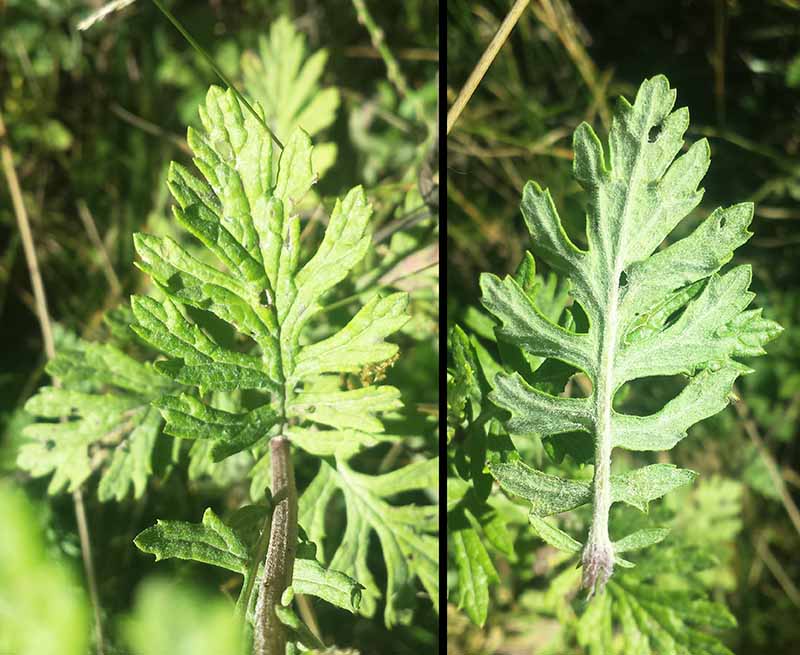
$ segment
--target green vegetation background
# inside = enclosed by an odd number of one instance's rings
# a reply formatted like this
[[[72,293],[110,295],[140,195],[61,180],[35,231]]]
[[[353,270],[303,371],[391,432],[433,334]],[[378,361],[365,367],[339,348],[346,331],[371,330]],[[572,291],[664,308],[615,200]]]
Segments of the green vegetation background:
[[[170,159],[190,163],[183,142],[187,123],[197,124],[197,107],[209,86],[220,81],[149,0],[142,0],[81,34],[75,25],[101,3],[82,0],[0,0],[0,104],[34,233],[51,315],[60,330],[94,339],[103,336],[102,314],[148,282],[134,266],[133,231],[163,228],[169,214],[166,172]],[[325,131],[323,140],[338,143],[338,158],[316,188],[329,212],[335,195],[362,182],[383,225],[407,218],[403,194],[416,183],[411,169],[419,165],[419,147],[427,135],[425,122],[414,114],[414,103],[401,102],[351,2],[173,0],[165,3],[232,79],[241,80],[240,58],[245,49],[255,50],[275,19],[286,14],[307,37],[311,52],[324,47],[330,52],[323,83],[339,87],[342,99],[335,124]],[[43,371],[45,360],[28,273],[7,186],[2,178],[0,197],[0,477],[16,481],[35,502],[37,527],[45,533],[47,558],[66,560],[78,577],[83,571],[71,497],[67,493],[50,499],[46,493],[48,478],[32,480],[14,467],[21,425],[29,420],[19,409],[47,378]],[[230,577],[215,568],[173,562],[157,564],[134,548],[132,538],[159,517],[198,520],[204,506],[235,507],[240,489],[188,482],[185,469],[174,472],[165,486],[152,486],[141,500],[99,504],[93,488],[85,494],[106,633],[118,635],[119,617],[131,608],[138,583],[150,573],[196,583],[218,597]],[[372,2],[368,6],[395,52],[411,88],[419,92],[432,121],[435,115],[438,38],[436,2],[416,0],[397,4]],[[374,620],[332,613],[320,618],[328,643],[359,645],[362,653],[431,652],[437,648],[437,617],[429,602],[424,602],[412,625],[386,631],[379,612]],[[414,392],[404,400],[420,417],[435,411],[438,350],[435,305],[428,300],[416,318],[419,337],[400,344],[405,360],[391,372],[394,385]],[[86,207],[108,254],[108,263],[94,246],[79,214]],[[435,420],[415,426],[434,444]],[[437,237],[429,219],[423,230],[429,242]],[[119,280],[119,289],[109,274],[109,265]],[[382,567],[376,542],[375,564]]]
[[[478,275],[485,270],[501,275],[514,271],[530,241],[518,209],[523,185],[530,178],[549,189],[572,235],[582,230],[583,198],[571,171],[571,139],[574,128],[585,119],[605,138],[609,111],[619,94],[631,99],[642,80],[662,72],[678,92],[677,106],[690,107],[689,143],[706,135],[713,151],[704,200],[684,230],[716,207],[752,199],[756,204],[752,239],[737,251],[734,263],[752,263],[757,306],[788,329],[753,366],[757,372],[741,381],[742,402],[690,431],[690,436],[666,457],[702,474],[690,496],[672,506],[722,562],[710,582],[712,597],[726,600],[740,625],[723,638],[735,653],[793,652],[800,642],[800,626],[796,619],[800,606],[800,526],[788,517],[800,487],[800,451],[797,436],[800,401],[799,313],[800,301],[800,3],[793,0],[673,2],[532,1],[449,136],[447,146],[447,323],[463,323],[466,308],[479,304]],[[502,582],[492,590],[488,623],[478,630],[456,609],[452,583],[448,613],[448,635],[455,653],[537,653],[559,624],[555,617],[541,611],[535,593],[547,588],[551,574],[536,554],[520,550],[542,546],[529,537],[517,547],[518,562],[493,554]],[[450,105],[510,8],[512,2],[452,0],[448,4],[447,94]],[[634,386],[624,406],[635,414],[675,396],[678,386],[667,383],[663,392]],[[781,484],[769,471],[774,462]]]

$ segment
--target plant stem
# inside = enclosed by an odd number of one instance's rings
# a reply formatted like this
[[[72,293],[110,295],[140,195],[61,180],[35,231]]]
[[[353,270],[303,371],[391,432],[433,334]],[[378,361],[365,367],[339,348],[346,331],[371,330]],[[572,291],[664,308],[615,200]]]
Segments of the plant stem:
[[[461,114],[497,55],[524,11],[531,0],[517,0],[512,7],[501,24],[497,32],[476,65],[447,114],[447,124],[446,135],[449,133]]]
[[[420,102],[412,93],[396,59],[385,41],[384,31],[379,27],[370,13],[364,0],[352,0],[357,14],[358,22],[367,29],[373,46],[383,60],[387,70],[387,77],[402,96],[413,101],[418,120],[422,120],[424,112]]]
[[[16,219],[18,224],[35,299],[37,315],[42,335],[44,348],[47,358],[52,360],[55,356],[55,348],[52,327],[48,309],[47,299],[36,254],[34,239],[16,171],[13,162],[13,155],[8,141],[5,123],[0,111],[0,157],[8,186]],[[87,583],[93,610],[98,655],[104,655],[104,642],[98,594],[85,509],[81,490],[77,489],[72,495]],[[60,386],[59,379],[53,378],[53,386]]]
[[[92,243],[100,255],[103,263],[103,270],[114,298],[117,299],[122,296],[122,286],[118,277],[115,272],[108,252],[101,238],[94,220],[86,202],[82,198],[77,201],[77,207],[79,216]]]
[[[298,504],[289,439],[282,433],[270,439],[272,477],[271,486],[274,508],[271,525],[269,544],[264,566],[264,570],[255,611],[254,643],[253,650],[254,655],[284,655],[287,641],[287,630],[275,613],[275,608],[280,605],[282,594],[292,582],[298,532],[297,523]]]
[[[773,483],[778,491],[782,502],[789,518],[798,534],[800,534],[800,511],[792,498],[775,461],[762,438],[754,421],[750,415],[750,408],[742,398],[738,389],[734,386],[734,394],[741,399],[733,404],[746,432],[758,450],[766,466]]]

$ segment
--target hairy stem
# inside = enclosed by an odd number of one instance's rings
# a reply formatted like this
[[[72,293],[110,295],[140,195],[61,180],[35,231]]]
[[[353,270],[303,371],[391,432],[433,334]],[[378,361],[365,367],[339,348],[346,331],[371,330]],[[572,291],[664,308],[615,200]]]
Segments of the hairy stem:
[[[286,588],[291,585],[297,542],[297,495],[289,439],[280,433],[270,440],[272,476],[271,488],[274,506],[270,532],[270,538],[255,612],[254,655],[284,655],[287,641],[287,632],[274,610],[280,603],[281,597]]]

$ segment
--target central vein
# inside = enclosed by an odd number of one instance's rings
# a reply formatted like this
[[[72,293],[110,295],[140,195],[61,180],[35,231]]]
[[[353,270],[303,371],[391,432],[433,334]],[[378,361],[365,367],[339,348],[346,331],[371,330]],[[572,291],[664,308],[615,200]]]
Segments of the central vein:
[[[583,553],[583,586],[590,589],[590,594],[603,588],[613,570],[614,555],[608,529],[611,500],[611,484],[610,479],[612,440],[612,408],[614,389],[614,368],[617,340],[620,267],[615,263],[608,295],[600,354],[600,359],[595,396],[595,431],[596,435],[593,486],[593,516],[586,546]]]

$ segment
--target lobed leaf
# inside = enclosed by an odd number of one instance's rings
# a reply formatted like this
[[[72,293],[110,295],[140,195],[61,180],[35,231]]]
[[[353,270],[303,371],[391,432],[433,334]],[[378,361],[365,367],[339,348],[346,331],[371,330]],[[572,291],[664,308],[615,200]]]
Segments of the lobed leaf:
[[[54,495],[64,490],[75,491],[87,481],[95,470],[100,470],[100,481],[97,491],[100,501],[123,500],[132,487],[134,498],[141,498],[152,471],[152,454],[161,432],[162,422],[158,413],[148,409],[149,402],[175,386],[155,371],[151,365],[138,362],[111,344],[91,343],[79,339],[74,347],[62,349],[47,366],[47,371],[62,381],[62,387],[43,387],[26,402],[25,409],[35,417],[50,420],[34,422],[26,427],[22,433],[30,440],[19,449],[17,464],[35,477],[52,475],[47,492]]]
[[[504,423],[509,433],[544,438],[554,453],[560,435],[588,433],[595,442],[594,477],[591,485],[546,475],[514,461],[489,465],[503,485],[533,502],[532,523],[543,538],[573,551],[578,543],[538,517],[592,502],[596,505],[584,555],[584,586],[603,586],[613,568],[614,547],[608,536],[609,508],[618,499],[645,510],[650,500],[689,480],[692,474],[652,468],[638,477],[611,476],[611,449],[665,450],[684,438],[691,426],[721,411],[730,402],[734,381],[751,370],[736,359],[764,354],[763,346],[782,331],[778,324],[762,317],[760,310],[747,310],[755,295],[749,291],[751,272],[747,265],[720,270],[732,257],[734,249],[746,241],[753,210],[749,203],[714,211],[690,235],[656,252],[677,226],[700,202],[704,190],[697,188],[710,163],[709,145],[703,138],[680,155],[689,118],[686,108],[673,110],[676,94],[663,75],[643,81],[632,104],[621,97],[611,124],[607,151],[588,123],[581,124],[574,133],[574,175],[587,194],[586,249],[579,249],[566,233],[549,191],[530,181],[523,190],[522,211],[535,252],[569,283],[570,293],[588,321],[578,331],[571,312],[563,319],[540,308],[531,293],[536,282],[534,260],[527,255],[515,276],[481,275],[482,304],[501,324],[494,328],[501,354],[509,354],[512,371],[495,374],[489,399],[511,415]],[[690,378],[679,395],[651,416],[632,416],[613,410],[615,394],[627,382],[642,378],[679,374]],[[563,392],[569,376],[577,370],[590,379],[592,391],[588,398],[565,397]],[[647,542],[642,535],[621,541],[623,547]],[[574,440],[565,442],[576,452]],[[523,354],[515,359],[513,347]]]

